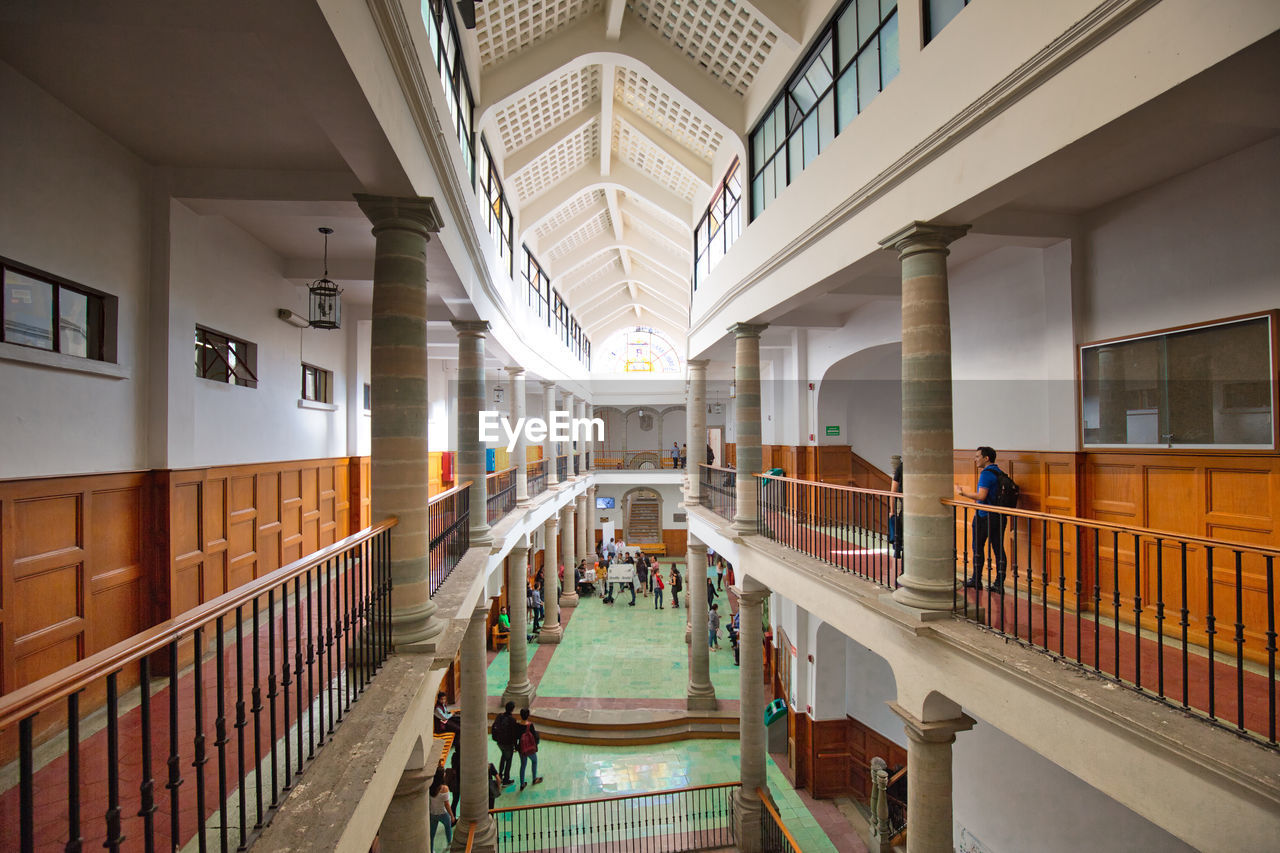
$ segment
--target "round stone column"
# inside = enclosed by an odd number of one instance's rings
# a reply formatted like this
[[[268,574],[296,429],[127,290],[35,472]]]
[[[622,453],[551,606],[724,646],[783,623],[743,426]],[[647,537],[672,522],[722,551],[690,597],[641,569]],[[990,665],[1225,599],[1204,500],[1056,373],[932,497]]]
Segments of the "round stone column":
[[[686,408],[688,458],[685,475],[685,506],[690,507],[700,506],[700,465],[705,463],[706,429],[706,383],[708,360],[694,359],[687,362],[689,383]]]
[[[487,478],[485,449],[479,439],[479,412],[486,406],[486,387],[484,365],[484,341],[489,325],[486,321],[452,321],[458,336],[458,401],[457,434],[458,481],[470,480],[470,542],[472,547],[482,547],[492,543],[487,517]]]
[[[761,334],[768,325],[740,323],[730,327],[736,338],[735,366],[736,490],[736,509],[733,525],[735,531],[741,535],[756,533],[758,524],[758,495],[755,474],[760,473],[762,458],[761,396],[759,347]]]
[[[515,446],[510,462],[516,469],[515,479],[516,483],[516,500],[518,506],[528,506],[531,502],[528,489],[527,441],[523,427],[518,432]],[[505,367],[511,378],[511,418],[513,427],[527,417],[526,381],[524,368],[517,366]]]
[[[588,469],[594,467],[595,447],[594,447],[596,431],[593,426],[588,433],[586,445]],[[584,403],[585,417],[594,421],[594,404],[590,403]]]
[[[507,558],[506,569],[507,602],[510,627],[508,638],[509,664],[509,678],[507,686],[503,693],[503,702],[514,701],[518,707],[531,707],[534,691],[528,676],[528,653],[527,570],[529,547],[523,544],[513,547]]]
[[[687,546],[686,595],[688,608],[690,632],[689,641],[689,679],[687,691],[687,709],[692,710],[711,710],[718,707],[715,691],[709,676],[709,649],[708,645],[709,617],[707,595],[707,546],[690,533]]]
[[[894,598],[903,604],[925,610],[948,611],[953,607],[955,578],[955,534],[953,512],[939,501],[953,497],[954,456],[949,302],[946,258],[949,244],[965,234],[968,227],[915,222],[880,243],[899,253],[902,270],[902,432],[904,475],[904,566]]]
[[[759,830],[762,807],[758,789],[767,790],[766,764],[767,760],[765,730],[763,720],[764,711],[762,605],[770,591],[749,577],[743,577],[738,591],[740,624],[740,768],[741,788],[735,793],[734,818],[736,835],[742,853],[755,853],[759,850],[760,836]]]
[[[949,853],[953,852],[952,748],[956,733],[971,729],[975,721],[966,715],[934,722],[923,722],[895,703],[889,702],[890,707],[904,720],[904,728],[908,738],[907,853]]]
[[[378,832],[380,850],[390,853],[417,853],[429,847],[429,788],[434,775],[434,769],[424,768],[424,750],[421,742],[415,749],[398,783],[392,800],[388,806]]]
[[[357,195],[356,201],[373,226],[375,249],[371,344],[371,511],[374,522],[395,515],[399,523],[390,531],[392,643],[402,652],[417,646],[428,649],[445,627],[430,596],[428,501],[427,286],[425,248],[430,236],[441,228],[440,214],[432,199]]]
[[[543,451],[547,473],[547,488],[555,487],[559,482],[557,467],[557,444],[551,440],[551,420],[556,404],[556,385],[553,381],[542,380],[545,402],[544,413],[548,432],[543,447]]]
[[[488,739],[485,635],[488,612],[487,600],[482,599],[471,613],[461,646],[461,704],[462,723],[459,737],[461,750],[459,807],[450,850],[461,853],[467,849],[467,836],[471,823],[476,825],[474,850],[495,850],[497,837],[495,824],[488,812],[487,743]]]
[[[592,485],[587,488],[586,499],[587,512],[586,517],[586,528],[587,554],[592,555],[596,554],[596,530],[597,518],[595,506],[596,486]],[[595,562],[593,555],[588,562]]]
[[[558,516],[554,514],[546,520],[544,527],[544,587],[542,591],[545,612],[542,628],[538,636],[538,643],[555,644],[560,642],[563,632],[559,616],[559,591],[557,557],[557,538],[559,527]]]
[[[560,510],[561,520],[561,561],[565,568],[565,578],[560,593],[560,606],[566,608],[576,607],[579,600],[576,588],[573,582],[573,568],[576,564],[575,545],[575,502],[571,501]]]
[[[594,549],[593,544],[589,542],[588,533],[589,522],[588,515],[588,500],[587,493],[585,492],[576,498],[576,517],[575,521],[576,543],[576,560],[586,559],[589,565],[594,562],[590,557]]]

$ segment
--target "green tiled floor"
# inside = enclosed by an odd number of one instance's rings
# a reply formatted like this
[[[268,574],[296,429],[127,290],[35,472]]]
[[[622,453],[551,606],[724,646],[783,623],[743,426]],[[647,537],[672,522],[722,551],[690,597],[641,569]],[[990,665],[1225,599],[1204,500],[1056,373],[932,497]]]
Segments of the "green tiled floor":
[[[647,699],[683,699],[687,683],[687,647],[684,641],[685,610],[655,610],[652,598],[637,597],[635,608],[627,606],[629,593],[613,606],[603,605],[597,597],[579,603],[538,687],[537,696]],[[544,741],[539,752],[539,772],[546,781],[519,792],[518,786],[506,790],[495,805],[499,808],[610,796],[732,781],[739,777],[737,740],[696,740],[657,745],[607,748]],[[834,851],[834,846],[773,762],[769,762],[769,783],[784,821],[804,851]],[[739,694],[738,671],[722,627],[722,651],[711,653],[711,676],[718,698],[737,701]],[[491,696],[501,695],[510,668],[506,651],[499,653],[488,670],[488,691]],[[722,592],[717,600],[724,612],[722,624],[728,622],[728,599]],[[496,766],[501,755],[490,741],[490,758]],[[518,755],[513,766],[513,778],[519,775]],[[542,647],[529,644],[530,658]],[[670,564],[663,562],[664,576]]]

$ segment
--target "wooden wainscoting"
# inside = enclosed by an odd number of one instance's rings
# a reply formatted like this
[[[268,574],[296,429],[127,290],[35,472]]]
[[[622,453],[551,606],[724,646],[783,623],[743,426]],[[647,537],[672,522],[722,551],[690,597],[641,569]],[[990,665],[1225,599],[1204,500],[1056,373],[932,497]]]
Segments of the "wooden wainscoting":
[[[815,721],[806,713],[789,711],[789,733],[796,787],[806,788],[815,799],[827,799],[842,796],[851,796],[866,804],[870,795],[869,768],[871,759],[878,756],[884,758],[892,770],[907,765],[907,751],[852,717]]]
[[[8,693],[148,628],[147,538],[151,535],[149,473],[143,472],[0,482],[0,693]],[[125,682],[132,682],[135,673],[125,672]]]
[[[665,557],[682,557],[686,554],[687,548],[687,539],[688,533],[687,529],[664,529],[662,532],[662,537],[665,548]]]

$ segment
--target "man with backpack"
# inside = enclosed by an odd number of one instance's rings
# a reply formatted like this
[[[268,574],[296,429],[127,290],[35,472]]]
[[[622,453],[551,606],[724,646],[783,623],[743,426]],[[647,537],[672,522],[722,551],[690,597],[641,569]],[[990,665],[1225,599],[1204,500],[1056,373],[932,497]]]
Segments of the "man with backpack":
[[[496,716],[491,728],[491,736],[500,749],[501,755],[498,771],[502,785],[510,785],[514,783],[511,775],[513,756],[521,730],[513,715],[515,708],[515,702],[508,701],[503,712]]]
[[[981,589],[986,549],[989,542],[997,574],[987,587],[990,591],[1002,594],[1007,561],[1004,548],[1005,517],[997,512],[980,509],[975,512],[972,522],[973,574],[963,583],[966,588]],[[975,464],[980,470],[977,490],[971,493],[960,485],[955,486],[956,492],[960,497],[973,499],[977,504],[994,507],[1016,507],[1019,489],[1010,477],[996,465],[996,451],[988,446],[977,447],[974,458]]]

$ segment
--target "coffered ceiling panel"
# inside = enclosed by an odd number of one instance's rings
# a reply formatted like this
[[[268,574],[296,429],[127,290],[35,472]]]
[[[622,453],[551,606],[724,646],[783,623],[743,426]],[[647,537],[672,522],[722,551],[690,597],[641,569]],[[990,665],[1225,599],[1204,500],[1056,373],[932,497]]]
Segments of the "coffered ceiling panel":
[[[662,84],[630,68],[619,68],[615,76],[614,96],[616,100],[667,133],[670,137],[709,163],[723,141],[723,134],[701,118],[700,109]]]
[[[634,166],[687,201],[691,201],[701,184],[701,180],[628,123],[619,119],[615,121],[613,132],[613,148],[615,155]]]
[[[748,7],[732,0],[692,3],[685,0],[629,0],[627,7],[633,15],[739,95],[745,94],[777,41],[778,35],[766,20],[759,17]]]
[[[598,158],[600,137],[597,118],[562,140],[536,160],[510,178],[508,182],[522,202],[528,202],[553,186],[587,162]]]
[[[602,4],[601,0],[539,0],[533,3],[526,0],[486,0],[476,4],[476,34],[482,66],[488,67],[569,25],[575,20],[600,8]]]
[[[543,249],[543,256],[547,262],[552,262],[566,255],[578,247],[603,234],[613,234],[613,225],[608,211],[603,209],[600,213],[574,231],[552,247]]]
[[[600,65],[588,65],[556,76],[526,96],[496,112],[494,116],[495,125],[505,150],[509,154],[526,145],[563,121],[596,103],[600,97]]]

